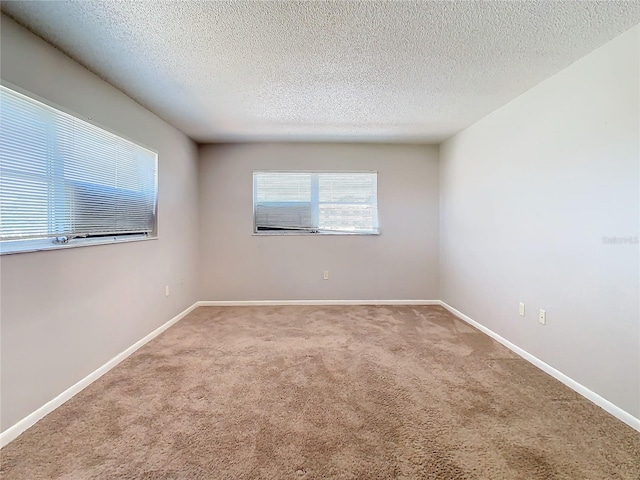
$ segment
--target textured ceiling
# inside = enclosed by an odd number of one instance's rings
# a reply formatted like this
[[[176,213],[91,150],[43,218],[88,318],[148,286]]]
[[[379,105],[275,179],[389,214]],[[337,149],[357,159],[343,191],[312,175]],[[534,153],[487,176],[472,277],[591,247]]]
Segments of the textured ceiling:
[[[436,142],[456,133],[609,40],[640,22],[640,2],[535,1],[393,2],[332,2],[96,1],[2,2],[3,11],[199,142],[269,140],[332,140]]]

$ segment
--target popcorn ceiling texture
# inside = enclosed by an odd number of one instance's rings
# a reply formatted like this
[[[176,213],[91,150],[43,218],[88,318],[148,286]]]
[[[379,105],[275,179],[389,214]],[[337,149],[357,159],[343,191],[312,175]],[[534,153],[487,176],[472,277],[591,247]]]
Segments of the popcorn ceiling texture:
[[[629,28],[640,22],[640,2],[607,2],[528,1],[524,2],[475,1],[455,2],[220,2],[184,1],[154,2],[115,1],[1,2],[3,11],[175,126],[197,141],[306,140],[337,140],[438,142],[456,133]]]

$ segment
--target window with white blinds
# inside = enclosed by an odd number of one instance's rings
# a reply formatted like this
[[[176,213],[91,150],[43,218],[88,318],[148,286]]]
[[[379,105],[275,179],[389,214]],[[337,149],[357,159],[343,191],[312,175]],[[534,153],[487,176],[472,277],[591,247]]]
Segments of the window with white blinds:
[[[110,241],[151,235],[155,232],[157,188],[157,154],[121,137],[6,87],[0,85],[0,252],[5,253],[50,247],[55,245],[81,243],[83,239],[106,240]]]
[[[379,234],[377,204],[377,172],[340,172],[260,171],[253,174],[254,190],[254,233],[320,233],[351,234]]]

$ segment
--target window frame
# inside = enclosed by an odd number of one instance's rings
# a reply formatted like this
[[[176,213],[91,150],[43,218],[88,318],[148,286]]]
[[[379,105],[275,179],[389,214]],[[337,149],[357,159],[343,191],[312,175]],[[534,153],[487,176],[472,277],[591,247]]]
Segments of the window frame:
[[[159,239],[158,228],[159,178],[159,151],[101,124],[88,117],[69,109],[5,80],[0,80],[0,85],[41,104],[72,116],[94,127],[98,128],[146,150],[154,154],[155,158],[155,202],[153,212],[153,228],[151,232],[147,233],[119,234],[107,234],[99,236],[83,237],[78,237],[58,242],[56,238],[51,237],[10,240],[0,240],[0,256],[41,251],[62,250],[72,248],[102,245],[136,242]]]
[[[293,170],[274,169],[272,170],[261,169],[252,171],[252,217],[253,223],[252,232],[252,236],[354,236],[380,236],[381,232],[378,211],[378,170]],[[377,232],[355,232],[323,231],[308,231],[296,229],[288,230],[258,231],[256,223],[256,175],[261,173],[278,174],[276,173],[301,174],[375,174],[376,178],[376,208]],[[319,192],[313,188],[313,179],[312,181],[312,196],[311,203],[313,204],[314,190],[317,197]]]

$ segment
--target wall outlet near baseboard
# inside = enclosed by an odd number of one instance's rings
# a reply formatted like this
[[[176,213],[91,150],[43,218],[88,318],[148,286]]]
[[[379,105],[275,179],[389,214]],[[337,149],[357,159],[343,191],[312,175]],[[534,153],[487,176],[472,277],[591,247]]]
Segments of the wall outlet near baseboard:
[[[540,309],[539,312],[539,323],[545,325],[546,323],[546,311],[542,309]]]
[[[165,296],[169,296],[170,294],[169,286],[167,284],[165,287]]]
[[[524,316],[525,314],[525,304],[522,302],[520,302],[518,311],[520,316]]]
[[[324,280],[328,280],[329,278],[329,271],[324,271],[323,274],[323,278]]]

